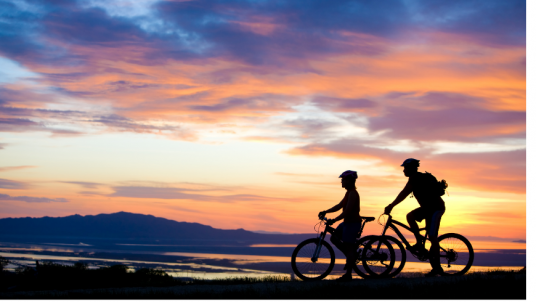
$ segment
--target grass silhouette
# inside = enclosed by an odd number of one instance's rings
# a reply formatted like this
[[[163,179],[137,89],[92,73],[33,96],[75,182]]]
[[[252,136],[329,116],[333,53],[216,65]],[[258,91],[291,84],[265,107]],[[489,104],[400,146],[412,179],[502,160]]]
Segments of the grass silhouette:
[[[2,271],[0,277],[0,292],[13,291],[59,290],[103,288],[118,287],[173,286],[183,283],[181,280],[173,278],[161,270],[150,268],[141,268],[133,272],[129,272],[128,267],[124,265],[116,265],[94,269],[88,269],[87,264],[78,262],[73,265],[66,265],[50,262],[46,262],[35,267],[20,267],[13,272]]]
[[[515,271],[495,270],[471,273],[461,276],[454,276],[427,278],[421,273],[406,274],[395,279],[367,280],[358,279],[350,282],[324,281],[305,282],[301,281],[292,281],[289,277],[269,276],[261,278],[243,277],[212,280],[193,279],[185,281],[173,278],[161,270],[142,268],[130,273],[125,265],[118,265],[92,270],[80,262],[72,266],[49,263],[45,263],[39,266],[37,275],[35,270],[27,268],[13,273],[3,273],[0,298],[7,299],[19,298],[26,299],[200,299],[526,299],[526,269]],[[8,284],[18,284],[15,288],[10,289]]]

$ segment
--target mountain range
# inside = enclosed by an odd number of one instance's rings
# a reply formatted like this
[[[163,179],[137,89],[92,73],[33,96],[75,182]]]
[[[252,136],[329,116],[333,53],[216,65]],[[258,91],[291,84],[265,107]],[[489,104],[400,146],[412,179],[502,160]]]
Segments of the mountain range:
[[[6,218],[0,219],[0,237],[8,238],[33,237],[31,238],[48,237],[78,238],[81,240],[85,238],[102,239],[145,240],[153,240],[157,239],[166,240],[226,241],[250,243],[295,243],[306,238],[313,238],[316,234],[264,234],[243,230],[245,229],[229,230],[217,229],[210,226],[197,223],[181,222],[148,215],[123,212],[117,213],[81,216],[75,215],[63,217],[19,218]]]

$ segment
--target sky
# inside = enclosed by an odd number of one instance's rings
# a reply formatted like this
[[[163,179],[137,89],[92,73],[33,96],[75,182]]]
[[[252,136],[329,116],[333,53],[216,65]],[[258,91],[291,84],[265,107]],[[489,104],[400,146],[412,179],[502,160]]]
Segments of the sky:
[[[526,1],[463,0],[331,1],[184,1],[150,0],[22,1],[0,1],[0,218],[87,215],[124,211],[210,225],[216,228],[295,233],[312,233],[319,212],[337,204],[345,194],[338,177],[345,170],[357,170],[362,215],[378,217],[408,181],[399,165],[407,158],[421,159],[420,171],[427,171],[450,184],[440,233],[455,232],[476,238],[497,237],[509,242],[526,240]],[[404,221],[406,213],[419,206],[415,199],[408,198],[393,210],[394,218]]]

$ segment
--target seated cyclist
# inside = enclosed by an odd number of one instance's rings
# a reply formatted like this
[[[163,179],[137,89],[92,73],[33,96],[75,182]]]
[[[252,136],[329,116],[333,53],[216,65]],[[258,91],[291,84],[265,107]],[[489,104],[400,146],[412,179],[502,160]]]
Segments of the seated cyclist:
[[[393,202],[385,208],[385,213],[389,214],[394,207],[405,199],[412,192],[420,207],[407,214],[407,221],[417,240],[417,244],[412,247],[412,251],[416,251],[423,250],[422,239],[417,222],[425,219],[426,223],[426,227],[431,243],[429,259],[433,270],[426,274],[428,276],[433,276],[443,273],[439,259],[439,251],[438,234],[441,218],[445,211],[445,204],[442,198],[437,194],[431,193],[429,179],[424,173],[418,172],[419,160],[409,158],[402,163],[404,175],[409,178],[406,185]]]
[[[322,218],[328,213],[335,212],[341,209],[343,210],[341,214],[335,218],[327,220],[327,224],[330,225],[340,220],[344,219],[344,222],[340,223],[331,237],[331,242],[340,250],[345,254],[346,258],[346,266],[345,264],[346,273],[337,280],[341,281],[352,280],[352,268],[355,261],[355,254],[354,256],[356,238],[361,228],[360,205],[360,198],[355,185],[357,177],[358,177],[356,171],[347,170],[340,175],[342,185],[347,191],[341,202],[329,209],[319,213],[319,217]]]

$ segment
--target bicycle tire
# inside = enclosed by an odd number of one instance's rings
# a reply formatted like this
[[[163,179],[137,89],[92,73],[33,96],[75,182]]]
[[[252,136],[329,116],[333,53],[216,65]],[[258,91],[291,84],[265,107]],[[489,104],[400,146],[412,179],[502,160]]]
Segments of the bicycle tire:
[[[474,260],[474,251],[472,246],[468,239],[459,234],[453,233],[442,234],[438,239],[440,248],[440,262],[443,269],[442,275],[464,275],[470,268]]]
[[[395,237],[389,236],[383,236],[393,247],[397,246],[399,251],[400,257],[397,256],[396,249],[395,250],[395,264],[393,267],[393,271],[389,273],[389,274],[385,277],[390,278],[394,277],[400,273],[404,267],[407,259],[407,255],[406,250],[402,243],[397,239]],[[400,263],[398,267],[396,267],[396,262],[400,260],[399,264]],[[392,244],[394,243],[395,245]]]
[[[395,263],[396,255],[392,246],[386,239],[378,235],[377,237],[369,241],[365,246],[363,253],[364,255],[362,259],[364,267],[368,274],[370,278],[387,278],[392,270]],[[374,250],[379,243],[381,251],[379,252]],[[386,259],[389,263],[387,266],[383,263]],[[379,261],[382,265],[376,265]],[[385,246],[383,250],[381,246]],[[385,251],[385,247],[388,250]]]
[[[291,265],[296,276],[305,281],[314,280],[320,280],[329,275],[333,268],[335,263],[335,253],[332,247],[324,239],[322,242],[323,247],[321,249],[319,256],[319,261],[313,262],[311,259],[316,249],[319,239],[317,238],[312,238],[304,241],[299,244],[298,245],[293,252],[291,260]]]
[[[357,248],[356,249],[357,255],[353,268],[354,272],[355,272],[361,277],[365,279],[370,277],[366,272],[364,268],[361,260],[361,256],[365,246],[370,240],[375,238],[376,236],[372,235],[368,235],[359,239],[356,243]]]

